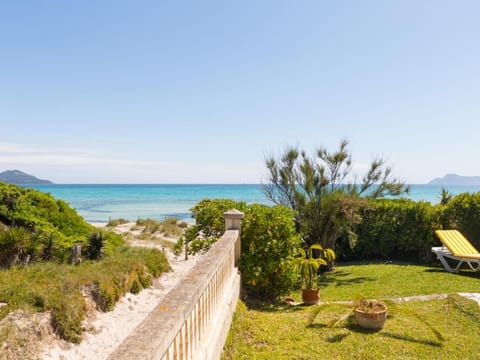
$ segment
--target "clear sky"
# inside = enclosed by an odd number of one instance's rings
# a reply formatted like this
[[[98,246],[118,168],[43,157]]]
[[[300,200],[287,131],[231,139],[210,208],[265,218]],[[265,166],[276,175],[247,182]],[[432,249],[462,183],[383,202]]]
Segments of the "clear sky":
[[[280,1],[245,0],[239,1],[125,1],[117,0],[87,1],[0,1],[0,170],[17,169],[60,183],[257,183],[266,179],[264,160],[266,155],[280,152],[288,143],[312,152],[321,144],[333,150],[342,138],[348,138],[358,174],[375,157],[383,157],[394,170],[394,174],[409,183],[423,183],[446,174],[480,175],[480,1],[403,0],[393,1]]]

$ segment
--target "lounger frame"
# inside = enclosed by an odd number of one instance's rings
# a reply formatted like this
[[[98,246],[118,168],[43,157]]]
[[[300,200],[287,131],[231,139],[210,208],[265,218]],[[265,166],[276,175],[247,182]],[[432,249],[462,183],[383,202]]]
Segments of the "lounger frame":
[[[437,256],[437,258],[448,272],[454,273],[458,272],[459,269],[462,264],[465,263],[474,271],[480,271],[480,260],[469,259],[456,256],[451,253],[445,245],[441,247],[432,247],[431,251]],[[447,258],[458,262],[457,266],[453,269],[447,261]]]

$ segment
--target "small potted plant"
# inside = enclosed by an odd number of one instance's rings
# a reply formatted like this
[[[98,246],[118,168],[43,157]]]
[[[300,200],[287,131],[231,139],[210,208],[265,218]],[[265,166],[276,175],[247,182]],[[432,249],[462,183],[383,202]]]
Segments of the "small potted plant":
[[[327,265],[327,261],[322,257],[313,257],[312,252],[314,250],[318,250],[323,254],[327,254],[329,260],[333,260],[335,258],[335,254],[332,249],[328,249],[324,250],[319,244],[314,244],[309,247],[307,251],[301,248],[299,250],[300,256],[293,260],[294,265],[302,281],[302,300],[305,305],[313,305],[317,304],[319,300],[318,276],[319,269],[321,265]]]
[[[383,328],[387,315],[387,307],[385,303],[381,301],[375,300],[362,300],[354,305],[354,312],[356,321],[359,326],[368,329],[379,330]]]

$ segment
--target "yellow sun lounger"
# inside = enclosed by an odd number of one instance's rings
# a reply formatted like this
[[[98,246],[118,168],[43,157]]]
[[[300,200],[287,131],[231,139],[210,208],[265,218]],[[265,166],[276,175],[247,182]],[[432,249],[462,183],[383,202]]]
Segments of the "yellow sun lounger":
[[[443,247],[433,247],[431,250],[437,257],[448,272],[457,272],[461,265],[465,262],[473,271],[480,271],[480,254],[476,248],[457,230],[437,230],[435,233],[442,243]],[[453,270],[446,260],[448,258],[459,262],[457,266]]]

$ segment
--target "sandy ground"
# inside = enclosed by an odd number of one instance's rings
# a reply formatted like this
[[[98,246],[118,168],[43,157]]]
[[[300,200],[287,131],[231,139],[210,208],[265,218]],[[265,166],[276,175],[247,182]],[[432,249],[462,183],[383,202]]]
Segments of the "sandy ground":
[[[40,355],[40,359],[49,360],[106,359],[155,307],[161,300],[186,274],[199,260],[201,256],[189,257],[188,261],[183,260],[183,256],[177,258],[167,249],[166,253],[173,272],[163,274],[160,278],[155,279],[153,286],[135,295],[129,293],[117,304],[113,311],[105,313],[96,311],[85,323],[86,330],[82,341],[78,346],[56,338],[51,345]],[[139,240],[135,240],[134,245],[139,246],[163,248],[158,243]],[[116,231],[121,233],[128,232],[133,224],[125,224],[117,227]],[[132,232],[135,236],[138,232]]]

